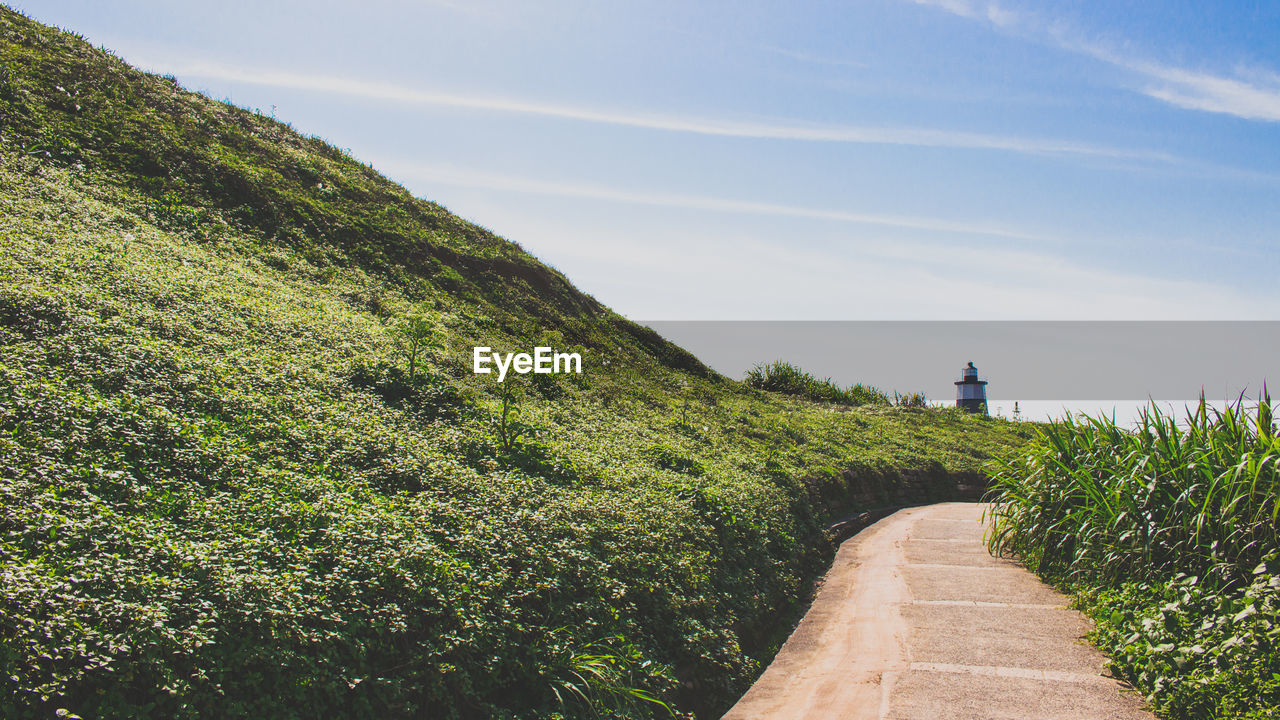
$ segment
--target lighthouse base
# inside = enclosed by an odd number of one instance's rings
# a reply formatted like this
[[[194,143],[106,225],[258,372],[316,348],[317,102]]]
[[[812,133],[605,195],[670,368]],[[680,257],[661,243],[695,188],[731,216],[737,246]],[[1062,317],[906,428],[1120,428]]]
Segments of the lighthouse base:
[[[957,407],[972,413],[979,413],[984,415],[988,415],[987,406],[985,399],[975,398],[968,398],[966,399],[959,399],[955,402]]]

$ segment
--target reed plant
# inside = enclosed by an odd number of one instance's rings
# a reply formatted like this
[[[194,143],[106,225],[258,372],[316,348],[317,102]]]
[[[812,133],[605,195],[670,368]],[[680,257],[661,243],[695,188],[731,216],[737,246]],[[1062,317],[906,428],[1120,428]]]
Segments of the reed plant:
[[[1256,407],[1246,408],[1242,398],[1219,412],[1202,400],[1182,424],[1152,404],[1133,429],[1120,428],[1113,419],[1084,416],[1050,424],[1019,454],[995,467],[988,543],[993,552],[1018,554],[1033,570],[1074,592],[1076,605],[1094,620],[1093,642],[1110,654],[1112,671],[1141,690],[1156,713],[1167,720],[1280,718],[1280,471],[1272,402],[1265,389]]]
[[[1280,448],[1276,438],[1271,399],[1265,390],[1256,407],[1247,408],[1242,397],[1221,411],[1209,406],[1202,397],[1183,423],[1154,404],[1144,409],[1134,429],[1121,428],[1112,418],[1083,416],[1050,423],[1016,456],[999,463],[993,474],[988,545],[993,552],[1017,554],[1041,575],[1095,583],[1160,580],[1184,573],[1227,588],[1248,582],[1259,563],[1280,546],[1280,467]]]

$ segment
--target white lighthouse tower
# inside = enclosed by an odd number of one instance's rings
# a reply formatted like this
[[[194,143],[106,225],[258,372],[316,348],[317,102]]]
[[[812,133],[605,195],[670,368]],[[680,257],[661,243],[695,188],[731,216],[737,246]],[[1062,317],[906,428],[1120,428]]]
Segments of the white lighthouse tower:
[[[956,407],[965,409],[969,412],[987,414],[987,404],[986,389],[987,381],[979,380],[977,370],[972,361],[963,369],[961,380],[954,383],[957,387]]]

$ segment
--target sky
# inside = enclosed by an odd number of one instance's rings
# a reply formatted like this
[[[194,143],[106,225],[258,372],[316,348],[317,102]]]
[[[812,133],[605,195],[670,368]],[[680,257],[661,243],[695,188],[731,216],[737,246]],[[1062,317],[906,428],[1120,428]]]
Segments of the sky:
[[[144,69],[174,75],[186,88],[261,111],[352,152],[413,192],[518,243],[604,303],[634,320],[1103,319],[1280,319],[1280,3],[1107,0],[1038,2],[967,0],[528,2],[479,0],[331,1],[20,0],[10,4],[38,20],[73,30]]]

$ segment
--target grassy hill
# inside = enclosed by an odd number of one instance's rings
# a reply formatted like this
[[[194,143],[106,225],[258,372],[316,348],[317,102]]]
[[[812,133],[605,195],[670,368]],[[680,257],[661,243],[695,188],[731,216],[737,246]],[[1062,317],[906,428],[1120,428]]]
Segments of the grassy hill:
[[[349,155],[272,119],[182,90],[170,79],[144,74],[80,39],[0,7],[0,606],[0,716],[11,717],[263,718],[358,717],[506,718],[716,716],[748,685],[775,649],[832,551],[823,524],[857,507],[950,495],[958,478],[1024,437],[1019,426],[950,412],[892,407],[864,394],[835,403],[755,389],[712,373],[685,351],[608,310],[515,245],[404,191]],[[583,353],[584,373],[496,383],[469,371],[473,345],[525,350],[538,343]]]

